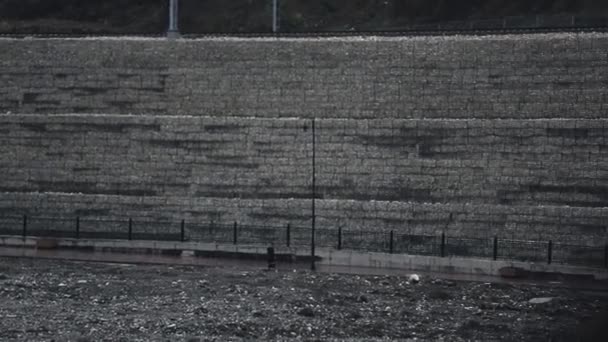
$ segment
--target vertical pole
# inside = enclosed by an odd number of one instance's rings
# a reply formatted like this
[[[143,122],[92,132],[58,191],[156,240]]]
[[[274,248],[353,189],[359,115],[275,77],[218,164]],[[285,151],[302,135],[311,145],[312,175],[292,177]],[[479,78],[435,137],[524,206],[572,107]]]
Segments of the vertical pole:
[[[606,244],[604,250],[604,267],[607,268],[608,268],[608,244]]]
[[[441,237],[441,244],[440,251],[441,257],[445,257],[446,238],[446,237],[444,232],[442,232]]]
[[[493,240],[493,260],[497,260],[498,244],[498,238],[495,236]]]
[[[233,244],[236,245],[237,243],[237,232],[238,226],[237,228],[237,223],[235,220],[233,227]]]
[[[287,224],[286,239],[286,246],[289,247],[290,247],[290,242],[291,238],[290,237],[291,234],[290,230],[291,230],[290,228],[290,224]]]
[[[316,216],[315,209],[316,187],[316,167],[315,163],[316,155],[316,149],[315,142],[316,138],[315,133],[315,120],[313,117],[312,122],[312,207],[312,211],[311,244],[311,270],[316,270],[315,259],[315,224]]]
[[[213,220],[211,220],[209,225],[208,226],[208,233],[209,233],[208,235],[213,239],[210,241],[214,241],[215,238],[214,233],[213,227],[214,223]]]
[[[394,253],[394,232],[392,229],[390,232],[389,249],[389,253],[392,254]]]
[[[76,219],[76,230],[75,235],[76,239],[79,239],[80,235],[80,220],[78,216]]]
[[[279,8],[278,0],[273,0],[272,19],[273,20],[272,25],[272,31],[273,33],[277,33],[279,29],[278,6]]]
[[[178,19],[179,15],[178,10],[179,12],[179,7],[178,0],[169,0],[169,26],[167,34],[167,38],[179,38],[179,26]]]
[[[128,240],[132,240],[132,232],[133,222],[131,218],[129,218],[128,227]]]
[[[23,224],[22,235],[24,240],[26,239],[27,233],[27,215],[23,215]]]
[[[552,263],[552,249],[553,245],[551,239],[548,243],[547,259],[547,263],[550,264]]]
[[[180,241],[183,242],[185,241],[185,220],[182,220],[181,222],[180,237]]]
[[[274,247],[273,248],[272,246],[267,248],[267,253],[268,269],[272,270],[276,268],[276,261]]]
[[[337,249],[340,250],[342,249],[342,227],[339,227],[338,230],[338,242]]]

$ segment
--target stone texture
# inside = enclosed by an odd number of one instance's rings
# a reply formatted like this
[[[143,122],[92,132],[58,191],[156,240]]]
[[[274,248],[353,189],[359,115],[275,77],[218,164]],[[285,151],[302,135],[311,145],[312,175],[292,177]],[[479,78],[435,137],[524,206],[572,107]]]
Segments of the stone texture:
[[[0,112],[27,113],[94,113],[229,116],[355,118],[516,118],[601,118],[607,109],[608,81],[606,49],[608,37],[605,33],[551,34],[473,37],[460,36],[446,37],[301,39],[212,39],[188,40],[144,39],[0,39]]]
[[[437,234],[443,230],[452,235],[517,237],[597,244],[606,243],[608,220],[608,150],[605,139],[608,120],[603,117],[608,104],[606,34],[552,34],[542,35],[428,38],[324,39],[205,39],[201,40],[111,39],[0,39],[0,113],[0,138],[0,213],[103,217],[201,221],[205,220],[278,225],[308,225],[310,220],[312,136],[310,117],[316,117],[317,222],[320,228],[412,231],[421,234]]]

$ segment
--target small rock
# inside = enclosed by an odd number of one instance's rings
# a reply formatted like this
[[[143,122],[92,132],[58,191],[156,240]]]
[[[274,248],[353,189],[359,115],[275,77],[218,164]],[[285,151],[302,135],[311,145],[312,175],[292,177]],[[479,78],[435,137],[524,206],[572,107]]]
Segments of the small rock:
[[[354,311],[349,314],[349,318],[354,319],[352,320],[356,320],[359,319],[363,317],[362,314],[356,311]]]
[[[309,308],[310,307],[306,307],[304,308],[303,308],[298,311],[298,315],[304,316],[307,317],[314,317],[314,313],[313,309]]]
[[[419,275],[415,274],[410,274],[408,278],[408,282],[411,283],[415,284],[419,282],[420,280],[420,279]]]
[[[542,304],[550,302],[555,298],[549,297],[540,297],[538,298],[534,298],[529,300],[529,303],[534,304]]]
[[[365,303],[369,301],[367,297],[368,296],[362,295],[361,295],[356,299],[360,302],[365,302]]]

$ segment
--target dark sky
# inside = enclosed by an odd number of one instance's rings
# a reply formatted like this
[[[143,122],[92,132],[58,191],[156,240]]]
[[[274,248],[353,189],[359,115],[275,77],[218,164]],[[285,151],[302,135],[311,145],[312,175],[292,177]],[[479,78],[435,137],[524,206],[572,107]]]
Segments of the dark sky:
[[[370,29],[403,25],[414,22],[443,22],[453,20],[476,20],[486,18],[499,18],[507,16],[528,16],[552,14],[577,14],[599,16],[608,16],[608,0],[395,0],[281,0],[281,26],[286,30],[338,30],[347,28]],[[83,30],[91,32],[109,30],[129,32],[163,32],[167,25],[167,0],[0,0],[0,31],[20,30],[59,31]],[[271,20],[271,0],[180,0],[182,29],[193,32],[249,32],[268,31]]]

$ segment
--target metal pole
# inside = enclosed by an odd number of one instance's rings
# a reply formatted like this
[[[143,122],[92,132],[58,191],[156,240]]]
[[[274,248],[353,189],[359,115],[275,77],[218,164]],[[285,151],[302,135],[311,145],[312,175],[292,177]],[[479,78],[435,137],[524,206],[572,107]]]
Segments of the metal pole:
[[[337,249],[340,250],[342,249],[342,229],[343,228],[339,227],[338,232],[338,244]]]
[[[27,233],[27,215],[23,215],[23,226],[22,235],[24,240],[26,239]]]
[[[169,5],[169,26],[167,34],[167,38],[177,38],[180,36],[179,29],[179,7],[178,0],[170,0]]]
[[[553,245],[551,239],[548,243],[548,252],[547,260],[548,264],[551,264],[552,262],[552,247]]]
[[[180,241],[183,242],[185,241],[185,220],[182,220],[181,222],[180,237]]]
[[[290,229],[290,224],[287,224],[286,241],[286,246],[289,247],[290,247],[290,243],[291,237],[290,238],[291,233],[290,235],[291,231],[290,233],[291,227]]]
[[[498,252],[498,239],[495,235],[493,242],[493,260],[497,260]]]
[[[442,232],[441,237],[441,246],[440,251],[441,257],[445,257],[446,238],[446,237],[444,232]]]
[[[389,250],[390,254],[393,254],[394,252],[394,231],[392,230],[391,229],[390,233]]]
[[[79,239],[80,235],[80,220],[78,216],[76,219],[76,239]]]
[[[278,10],[279,7],[278,0],[273,0],[273,7],[272,12],[273,10],[272,27],[273,33],[277,33],[279,29],[279,25]]]
[[[237,240],[237,223],[235,220],[233,227],[233,244],[236,245],[238,241]]]
[[[313,117],[312,122],[312,209],[312,216],[311,239],[311,270],[316,270],[315,259],[315,224],[316,216],[315,209],[316,187],[316,167],[315,162],[316,155],[315,139],[316,141],[315,132],[315,120]]]
[[[128,225],[128,240],[132,240],[132,230],[133,222],[131,218],[129,218]]]

